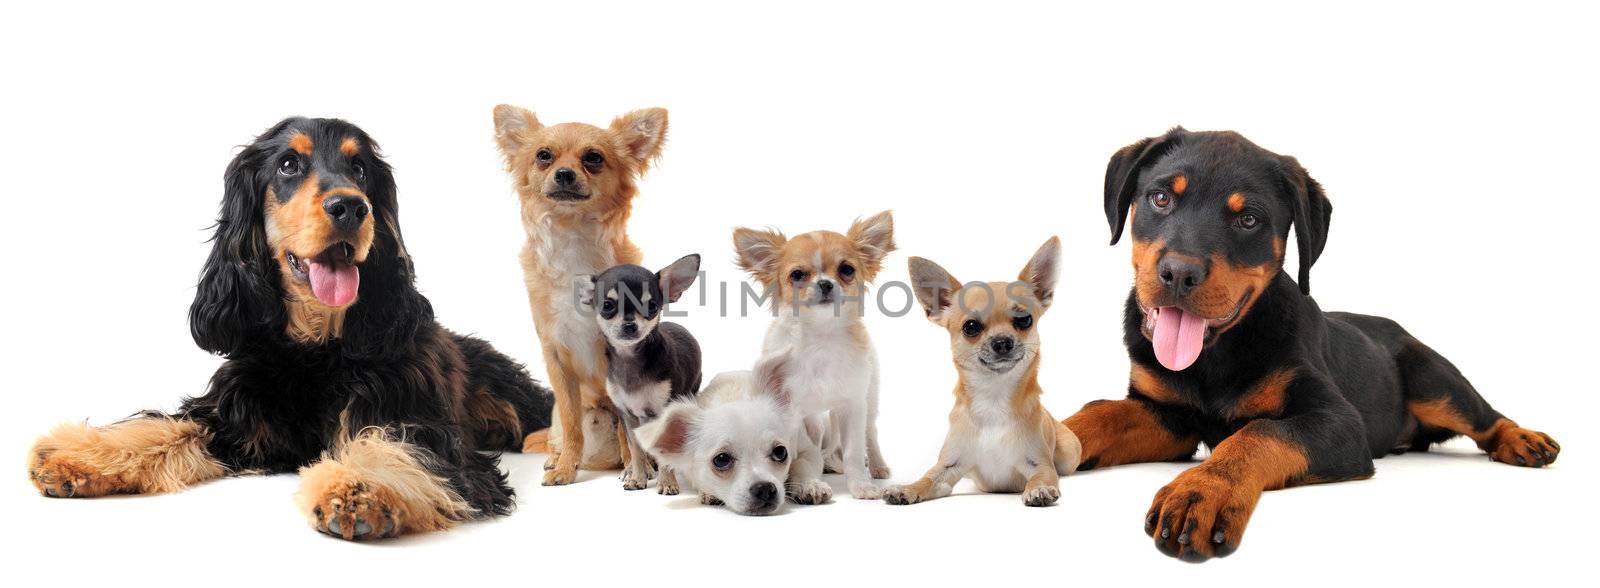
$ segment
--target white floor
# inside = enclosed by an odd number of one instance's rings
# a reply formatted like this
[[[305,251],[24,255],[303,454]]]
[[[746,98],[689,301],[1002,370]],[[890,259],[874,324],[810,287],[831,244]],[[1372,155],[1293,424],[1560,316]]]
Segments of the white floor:
[[[843,581],[929,582],[941,586],[971,581],[1132,582],[1143,585],[1168,578],[1222,585],[1244,578],[1327,585],[1401,577],[1479,584],[1580,561],[1585,545],[1571,538],[1596,521],[1585,507],[1595,488],[1578,477],[1589,467],[1571,442],[1559,465],[1542,471],[1492,464],[1467,443],[1457,443],[1434,453],[1385,458],[1373,480],[1271,492],[1262,499],[1239,553],[1196,567],[1161,556],[1141,532],[1141,518],[1154,492],[1185,464],[1138,465],[1077,475],[1064,481],[1064,498],[1056,508],[1025,508],[1016,496],[967,494],[905,508],[841,497],[829,505],[787,508],[775,517],[748,518],[699,504],[693,496],[664,497],[650,491],[624,493],[612,472],[588,472],[573,487],[539,487],[543,456],[512,454],[502,460],[520,494],[521,507],[513,516],[444,532],[372,544],[349,544],[312,533],[291,502],[296,476],[251,477],[212,482],[177,495],[86,500],[53,500],[34,496],[19,471],[7,486],[6,534],[27,558],[6,563],[0,584],[11,586],[74,586],[105,578],[134,585],[318,583],[319,576],[353,578],[365,584],[441,582],[474,579],[542,584],[581,579],[626,585],[806,585]],[[892,445],[887,450],[900,478],[915,475],[912,456]],[[842,479],[831,478],[842,496]]]

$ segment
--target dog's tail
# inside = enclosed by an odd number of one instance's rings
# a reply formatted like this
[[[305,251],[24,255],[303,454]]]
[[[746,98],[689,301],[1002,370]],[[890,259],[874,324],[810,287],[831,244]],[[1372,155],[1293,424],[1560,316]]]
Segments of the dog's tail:
[[[469,378],[464,405],[466,414],[463,425],[480,450],[502,450],[525,451],[525,438],[531,443],[533,436],[547,438],[546,430],[550,427],[554,400],[552,392],[531,377],[524,366],[499,352],[485,341],[452,333],[453,340],[463,355]]]

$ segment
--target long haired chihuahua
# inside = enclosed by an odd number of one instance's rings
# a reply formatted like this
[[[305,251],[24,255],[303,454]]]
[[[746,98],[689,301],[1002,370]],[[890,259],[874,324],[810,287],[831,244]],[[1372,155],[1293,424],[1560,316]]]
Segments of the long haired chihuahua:
[[[938,462],[917,482],[888,488],[882,497],[890,504],[912,504],[949,495],[957,481],[970,476],[982,492],[1020,492],[1026,506],[1048,506],[1059,498],[1058,478],[1076,469],[1082,451],[1076,435],[1048,413],[1039,400],[1042,393],[1038,380],[1040,338],[1035,325],[1050,304],[1057,275],[1059,240],[1053,237],[1037,251],[1014,282],[971,283],[965,286],[934,262],[917,257],[909,258],[909,269],[915,296],[931,321],[949,331],[953,359],[959,378],[954,393],[957,401],[949,417],[950,427]]]
[[[785,382],[790,356],[778,353],[758,361],[753,371],[726,372],[719,374],[695,397],[671,402],[661,417],[640,427],[638,435],[642,445],[666,468],[673,470],[699,492],[702,504],[722,505],[739,514],[762,515],[777,512],[787,497],[798,504],[821,504],[831,500],[832,488],[820,480],[823,468],[819,440],[821,430],[806,428],[800,415],[794,412]]]
[[[852,496],[862,499],[877,499],[882,491],[873,480],[887,478],[890,473],[878,446],[876,424],[879,384],[878,359],[862,320],[867,284],[875,278],[886,255],[894,250],[892,213],[888,211],[855,222],[844,235],[830,231],[815,231],[787,238],[781,232],[739,228],[732,235],[739,265],[762,283],[776,317],[764,340],[763,355],[786,354],[790,359],[784,364],[795,376],[785,377],[795,409],[807,418],[811,428],[827,427],[822,449],[826,455],[839,450]]]
[[[606,129],[576,122],[543,126],[531,111],[508,104],[494,108],[495,136],[520,200],[520,216],[528,237],[520,256],[529,300],[554,395],[556,416],[549,437],[544,485],[562,485],[574,482],[579,464],[588,469],[612,469],[628,456],[624,429],[617,426],[616,413],[607,395],[604,341],[598,323],[580,307],[575,286],[577,276],[596,273],[619,264],[638,264],[642,255],[625,233],[638,178],[658,156],[667,133],[667,110],[657,108],[634,111],[616,118]],[[545,440],[537,433],[524,440],[525,452],[545,449]]]
[[[637,427],[658,418],[669,401],[692,396],[699,390],[701,379],[701,350],[696,339],[683,325],[661,320],[668,304],[677,301],[695,280],[699,271],[700,255],[692,254],[679,259],[657,273],[631,263],[614,267],[598,275],[579,278],[579,295],[585,305],[592,309],[606,339],[607,385],[609,398],[618,411],[627,436],[630,457],[621,476],[625,490],[645,489],[653,474],[650,458],[641,448],[637,438]],[[662,494],[675,495],[680,491],[671,468],[662,468],[658,489]]]

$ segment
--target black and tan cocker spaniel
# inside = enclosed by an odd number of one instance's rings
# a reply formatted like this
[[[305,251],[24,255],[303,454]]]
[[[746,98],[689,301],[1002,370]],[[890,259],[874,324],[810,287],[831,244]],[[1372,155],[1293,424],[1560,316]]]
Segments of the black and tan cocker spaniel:
[[[29,477],[43,494],[54,497],[93,497],[114,494],[170,492],[227,474],[301,472],[299,503],[316,530],[345,539],[371,539],[446,528],[460,521],[509,513],[515,502],[494,452],[522,447],[524,436],[549,426],[552,394],[531,379],[523,367],[480,340],[452,333],[436,323],[429,301],[414,288],[413,266],[401,237],[393,176],[371,139],[358,127],[337,119],[290,118],[275,125],[242,150],[226,169],[224,196],[214,238],[190,312],[191,334],[201,348],[227,357],[202,396],[186,399],[175,414],[143,413],[111,425],[64,424],[38,440],[29,454]]]

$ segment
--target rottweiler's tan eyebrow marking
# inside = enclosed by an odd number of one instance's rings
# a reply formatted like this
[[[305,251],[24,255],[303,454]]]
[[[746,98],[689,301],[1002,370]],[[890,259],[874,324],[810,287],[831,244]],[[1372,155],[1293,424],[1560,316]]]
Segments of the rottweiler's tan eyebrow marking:
[[[303,155],[311,155],[313,148],[313,142],[309,136],[299,131],[294,131],[288,139],[288,146],[295,151]]]
[[[1188,183],[1187,177],[1184,175],[1178,175],[1171,181],[1171,188],[1174,193],[1180,195],[1186,190]]]
[[[347,156],[353,156],[359,153],[359,143],[353,137],[345,137],[340,146],[340,152]]]
[[[1235,192],[1228,197],[1227,205],[1230,210],[1236,213],[1241,212],[1244,208],[1246,201],[1246,199],[1242,193]]]

